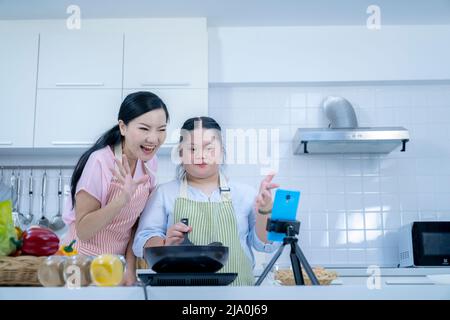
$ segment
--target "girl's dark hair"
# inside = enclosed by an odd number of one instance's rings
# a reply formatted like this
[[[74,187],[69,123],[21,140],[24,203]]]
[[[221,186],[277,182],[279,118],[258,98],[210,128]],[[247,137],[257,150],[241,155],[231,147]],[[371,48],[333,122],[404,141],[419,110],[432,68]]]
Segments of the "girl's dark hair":
[[[163,109],[165,113],[167,122],[169,121],[169,116],[167,108],[163,101],[156,95],[150,92],[140,91],[128,95],[121,104],[118,116],[118,121],[121,120],[127,125],[132,120],[150,111],[159,109]],[[122,141],[122,138],[118,124],[105,132],[82,156],[81,156],[76,165],[71,180],[71,198],[73,207],[75,207],[75,196],[77,184],[81,176],[87,162],[92,153],[107,146],[113,146]]]
[[[200,127],[204,129],[213,129],[217,130],[221,133],[222,129],[216,120],[210,117],[206,117],[202,116],[203,117],[194,117],[189,119],[185,121],[182,127],[179,142],[181,143],[183,140],[183,131],[192,131],[195,129]],[[181,180],[185,174],[185,170],[181,164],[176,167],[176,177]],[[220,142],[222,142],[222,137],[219,133]],[[225,150],[223,150],[224,155],[225,157]]]
[[[217,121],[212,118],[203,116],[201,117],[194,117],[189,119],[185,121],[181,129],[181,130],[192,131],[196,128],[200,126],[204,129],[215,129],[221,132],[221,128]],[[182,142],[183,138],[182,133],[180,136],[180,142]]]

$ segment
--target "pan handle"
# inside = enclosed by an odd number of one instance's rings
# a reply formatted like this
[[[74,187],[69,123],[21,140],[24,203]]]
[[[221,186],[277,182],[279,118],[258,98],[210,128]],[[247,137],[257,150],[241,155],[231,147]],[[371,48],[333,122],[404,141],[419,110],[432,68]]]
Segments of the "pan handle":
[[[184,235],[184,239],[182,243],[180,244],[185,245],[193,245],[193,243],[189,240],[188,236],[188,232],[185,232]],[[182,223],[186,225],[187,226],[189,226],[188,222],[188,218],[183,218],[179,221]]]

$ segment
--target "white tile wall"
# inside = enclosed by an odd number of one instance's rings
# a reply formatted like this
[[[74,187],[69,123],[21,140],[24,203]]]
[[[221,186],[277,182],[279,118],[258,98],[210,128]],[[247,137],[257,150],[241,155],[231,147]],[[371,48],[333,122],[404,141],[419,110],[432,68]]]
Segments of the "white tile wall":
[[[301,190],[302,194],[298,217],[302,222],[300,242],[311,264],[354,265],[377,264],[381,266],[394,266],[398,264],[396,231],[401,225],[418,220],[450,220],[450,85],[398,85],[398,86],[310,87],[216,87],[210,89],[210,113],[223,127],[262,128],[281,128],[280,137],[283,151],[280,156],[284,160],[276,179],[283,187]],[[296,156],[292,154],[289,143],[298,127],[323,127],[328,124],[320,107],[323,98],[331,94],[342,95],[354,105],[360,126],[405,126],[410,130],[411,140],[407,145],[407,153],[394,152],[388,155],[368,156],[311,155],[307,156]],[[229,171],[231,178],[256,185],[261,178],[258,174],[258,165],[255,171],[246,166],[235,166]],[[285,253],[281,259],[289,259]]]
[[[298,214],[301,223],[300,243],[311,264],[319,264],[352,266],[374,264],[382,266],[394,266],[398,263],[397,252],[397,230],[401,225],[418,220],[450,220],[450,85],[393,86],[291,87],[210,87],[210,113],[224,128],[263,129],[278,128],[280,133],[280,169],[275,180],[284,188],[301,190],[302,194]],[[341,95],[354,103],[360,126],[406,126],[412,135],[406,153],[394,152],[388,155],[370,156],[313,155],[305,156],[292,155],[291,141],[297,127],[323,127],[328,124],[320,107],[322,99],[330,94]],[[225,168],[232,179],[257,186],[261,178],[260,165],[234,165]],[[45,213],[50,217],[57,212],[57,195],[56,191],[58,170],[49,170],[48,204]],[[171,180],[175,174],[175,166],[168,157],[160,156],[158,173],[160,182]],[[33,212],[38,216],[40,203],[40,181],[43,171],[36,171]],[[27,190],[24,183],[22,206],[24,212],[28,210]],[[0,159],[0,164],[21,163],[19,159]],[[3,170],[4,181],[9,180],[11,170]],[[71,172],[64,170],[65,183],[69,183]],[[263,262],[271,257],[259,254],[257,262]],[[288,248],[279,260],[288,261]],[[28,176],[28,172],[24,170],[22,177]],[[52,157],[52,163],[58,160]]]

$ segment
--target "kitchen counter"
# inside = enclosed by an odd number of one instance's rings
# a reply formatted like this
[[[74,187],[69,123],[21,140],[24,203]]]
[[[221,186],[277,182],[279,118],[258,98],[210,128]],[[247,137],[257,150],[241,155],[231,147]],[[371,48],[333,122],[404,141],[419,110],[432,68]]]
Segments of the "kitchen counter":
[[[147,287],[149,300],[182,300],[186,299],[193,300],[306,300],[313,299],[352,300],[409,299],[413,300],[436,299],[450,299],[450,285],[410,284],[393,284],[389,285],[383,284],[380,289],[368,289],[367,286],[335,285],[315,287],[295,287],[270,286],[254,287]],[[49,300],[76,300],[80,299],[93,300],[99,299],[114,300],[144,300],[144,295],[142,287],[124,287],[102,288],[92,286],[78,289],[59,288],[5,287],[0,288],[0,300],[15,299],[32,300],[36,299]]]
[[[450,300],[450,284],[435,284],[426,275],[450,274],[450,268],[381,268],[379,274],[376,278],[380,289],[369,289],[367,285],[370,275],[365,268],[326,268],[335,271],[340,275],[331,285],[315,287],[309,286],[280,286],[268,275],[261,287],[233,287],[229,286],[219,287],[147,287],[148,296],[150,300],[182,300],[186,299],[195,300],[306,300],[311,299],[350,300],[409,299],[413,300],[436,299],[443,299]],[[99,299],[114,300],[144,300],[143,287],[116,287],[104,288],[91,286],[77,289],[32,287],[0,287],[0,300],[16,299],[31,300],[35,299],[50,300],[76,300],[80,299],[93,300]]]

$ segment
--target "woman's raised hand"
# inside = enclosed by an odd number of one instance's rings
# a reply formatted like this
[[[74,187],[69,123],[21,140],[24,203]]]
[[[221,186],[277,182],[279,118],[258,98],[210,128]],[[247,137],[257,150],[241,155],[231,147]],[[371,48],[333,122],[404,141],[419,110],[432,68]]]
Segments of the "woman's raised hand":
[[[149,177],[148,175],[145,175],[136,181],[132,179],[131,170],[125,153],[122,157],[122,163],[116,159],[115,160],[118,169],[115,168],[113,172],[116,179],[115,183],[121,187],[122,191],[120,195],[122,201],[124,205],[128,204],[132,198],[135,192],[140,185],[148,181]]]

